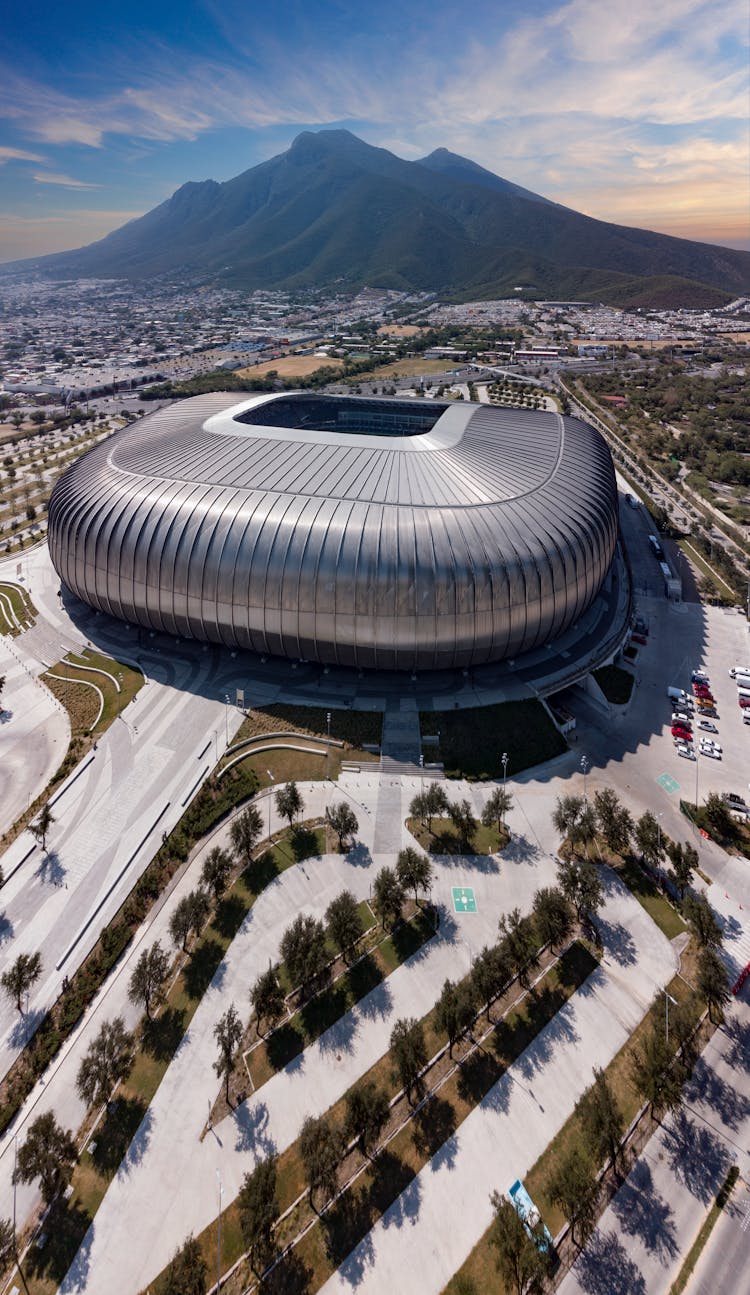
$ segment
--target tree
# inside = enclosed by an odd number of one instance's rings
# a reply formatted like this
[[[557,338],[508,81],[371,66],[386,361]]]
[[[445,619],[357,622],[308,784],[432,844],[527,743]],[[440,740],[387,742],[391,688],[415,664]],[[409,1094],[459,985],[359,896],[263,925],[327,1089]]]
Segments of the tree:
[[[404,896],[402,887],[393,869],[384,866],[375,877],[373,885],[373,895],[374,905],[381,919],[384,929],[389,917],[394,922],[400,917]]]
[[[303,799],[295,781],[290,781],[286,786],[281,788],[276,792],[275,799],[276,810],[280,817],[288,819],[290,830],[294,824],[294,819],[303,813],[304,805]]]
[[[549,943],[553,949],[567,939],[573,929],[573,911],[569,901],[559,888],[548,887],[536,891],[533,903],[533,915],[538,937],[543,944]]]
[[[346,951],[357,942],[362,935],[364,929],[356,898],[350,891],[346,890],[332,900],[327,909],[325,917],[328,934],[334,945],[346,956]]]
[[[547,1185],[547,1194],[552,1203],[559,1206],[570,1225],[572,1241],[581,1249],[585,1246],[596,1225],[599,1186],[588,1159],[579,1147],[574,1146],[555,1164]]]
[[[588,860],[571,860],[562,861],[558,864],[557,877],[559,887],[566,899],[574,905],[578,921],[585,917],[592,920],[603,903],[603,889],[600,877],[595,865]]]
[[[421,1022],[414,1018],[399,1018],[394,1024],[390,1038],[390,1046],[395,1064],[394,1078],[399,1081],[410,1104],[412,1104],[412,1092],[420,1093],[422,1088],[421,1072],[428,1060],[426,1043]]]
[[[44,804],[36,822],[28,826],[31,833],[41,845],[42,850],[46,853],[46,840],[48,832],[51,827],[56,821],[48,804]]]
[[[475,1016],[475,1003],[472,981],[455,983],[446,978],[439,1000],[436,1005],[435,1023],[438,1029],[447,1035],[449,1044],[449,1055],[452,1059],[452,1048],[471,1026]]]
[[[181,898],[170,918],[169,929],[171,937],[174,943],[182,948],[183,952],[187,950],[187,942],[191,933],[199,934],[208,915],[209,903],[206,892],[200,887]]]
[[[678,892],[681,902],[684,898],[685,893],[691,883],[694,870],[699,862],[697,852],[692,845],[672,841],[668,841],[665,848],[671,864],[669,875]]]
[[[622,805],[614,791],[609,787],[595,793],[594,800],[594,808],[598,827],[610,850],[619,855],[625,854],[628,849],[634,828],[633,819],[628,809]]]
[[[264,1018],[272,1024],[285,1011],[285,1000],[282,988],[279,981],[276,968],[269,966],[268,970],[260,974],[253,986],[250,993],[251,1006],[255,1013],[258,1033],[261,1034],[261,1023]]]
[[[637,1089],[650,1105],[652,1116],[677,1107],[681,1101],[682,1087],[686,1077],[685,1069],[675,1058],[662,1027],[659,1013],[652,1022],[650,1029],[643,1035],[638,1046],[634,1048],[630,1063],[631,1077]]]
[[[434,876],[434,869],[428,857],[422,852],[412,847],[406,847],[399,852],[396,863],[397,878],[403,890],[414,890],[415,903],[418,903],[418,896],[420,891],[427,893],[431,888]]]
[[[501,917],[499,923],[499,931],[501,939],[501,945],[509,961],[513,975],[518,977],[523,987],[528,987],[528,976],[530,969],[538,963],[538,942],[533,920],[530,916],[521,917],[520,909],[516,908],[508,914]]]
[[[576,1105],[576,1110],[583,1128],[584,1136],[597,1163],[613,1164],[617,1172],[619,1165],[620,1145],[625,1126],[623,1117],[604,1071],[594,1068],[594,1084],[585,1092]]]
[[[366,1080],[348,1091],[346,1098],[345,1137],[349,1140],[356,1140],[363,1153],[369,1157],[388,1121],[390,1113],[390,1106],[387,1094],[372,1081]]]
[[[702,948],[698,959],[697,978],[698,991],[705,1000],[707,1005],[710,1019],[721,1023],[723,1016],[723,1008],[730,999],[726,967],[712,946]]]
[[[125,1029],[123,1018],[118,1016],[110,1022],[105,1020],[82,1060],[77,1075],[77,1088],[82,1099],[88,1106],[99,1105],[106,1101],[115,1085],[124,1078],[130,1067],[134,1046],[133,1035]]]
[[[228,853],[217,846],[210,851],[204,862],[201,874],[201,883],[217,901],[224,891],[232,870],[232,859]],[[236,821],[232,826],[232,833],[236,825]],[[236,845],[238,855],[242,853]]]
[[[14,1227],[10,1219],[0,1219],[0,1265],[4,1266],[8,1261],[15,1249],[16,1241]]]
[[[658,821],[652,812],[646,811],[638,820],[635,830],[635,841],[642,858],[647,864],[653,868],[657,867],[663,858],[663,850],[661,844],[661,835]]]
[[[204,1295],[208,1271],[199,1243],[191,1234],[176,1252],[168,1267],[163,1288],[163,1295]]]
[[[169,957],[161,947],[160,942],[156,941],[151,947],[143,951],[138,960],[129,982],[128,993],[131,1002],[135,1004],[143,1004],[148,1019],[151,1019],[151,1008],[158,998],[169,970]]]
[[[472,851],[477,825],[471,805],[467,799],[449,804],[448,815],[456,831],[463,852],[467,853]]]
[[[555,809],[552,816],[553,825],[563,840],[570,838],[571,832],[575,827],[579,820],[584,807],[584,802],[582,797],[574,795],[567,795],[557,798]]]
[[[275,1154],[258,1163],[252,1172],[245,1175],[238,1197],[240,1225],[244,1245],[249,1254],[251,1266],[259,1276],[271,1256],[273,1228],[279,1209],[277,1195],[277,1159]]]
[[[543,1237],[540,1224],[529,1233],[512,1202],[495,1191],[490,1195],[494,1216],[490,1232],[490,1242],[495,1250],[496,1263],[504,1288],[511,1290],[517,1295],[542,1295],[544,1280],[548,1267],[548,1260],[542,1249]]]
[[[229,1082],[233,1068],[234,1056],[243,1036],[243,1030],[240,1018],[233,1003],[230,1004],[227,1010],[217,1023],[214,1029],[214,1034],[219,1050],[219,1055],[214,1065],[215,1072],[219,1078],[224,1077],[225,1081],[225,1098],[229,1104]]]
[[[505,816],[512,806],[513,799],[511,794],[505,788],[499,787],[492,792],[482,811],[481,821],[484,826],[489,827],[496,825],[499,835],[505,822]]]
[[[30,1125],[25,1142],[18,1148],[17,1165],[14,1175],[15,1180],[27,1183],[39,1178],[41,1194],[45,1204],[51,1203],[63,1184],[67,1172],[77,1159],[77,1151],[71,1133],[59,1125],[53,1112],[49,1111],[41,1115]]]
[[[325,929],[321,921],[311,916],[299,914],[283,934],[280,947],[281,955],[294,986],[303,988],[317,979],[321,975],[329,960]]]
[[[704,893],[695,896],[691,895],[687,896],[683,905],[683,913],[691,927],[701,948],[718,948],[722,943],[722,930],[719,924],[715,913]]]
[[[33,954],[20,953],[16,960],[0,977],[0,984],[7,994],[15,1003],[17,1010],[22,1013],[22,998],[31,988],[41,976],[42,968],[42,961],[41,954],[37,952]]]
[[[230,830],[230,838],[233,850],[246,867],[252,860],[253,852],[263,832],[263,821],[261,813],[256,805],[250,803],[233,820]]]
[[[720,839],[727,837],[732,831],[733,823],[729,809],[719,794],[714,792],[709,794],[705,802],[703,815],[714,835]]]
[[[337,836],[339,849],[343,851],[347,850],[347,844],[352,842],[358,830],[358,821],[354,812],[345,801],[325,811],[326,820],[329,826]]]
[[[432,818],[445,814],[448,808],[448,798],[442,786],[437,782],[432,782],[427,789],[420,792],[413,799],[410,805],[410,816],[418,818],[422,824],[427,826],[428,830],[432,835]]]
[[[338,1168],[342,1150],[342,1141],[340,1132],[325,1115],[317,1118],[309,1117],[305,1121],[300,1132],[299,1147],[309,1187],[311,1206],[316,1209],[314,1198],[316,1192],[322,1192],[326,1200],[336,1193]]]
[[[509,958],[500,944],[492,946],[485,946],[474,960],[471,974],[478,1002],[486,1006],[488,1021],[490,1016],[490,1007],[492,1002],[512,978],[513,970]]]
[[[585,803],[575,823],[571,826],[568,837],[572,849],[575,853],[579,853],[579,847],[583,847],[584,852],[588,857],[588,846],[596,839],[597,823],[595,811],[591,805]]]

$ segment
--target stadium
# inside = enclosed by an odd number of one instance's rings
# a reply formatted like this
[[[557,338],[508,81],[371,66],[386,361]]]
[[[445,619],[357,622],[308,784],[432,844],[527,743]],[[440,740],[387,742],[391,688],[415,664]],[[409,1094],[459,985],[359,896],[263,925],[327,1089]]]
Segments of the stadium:
[[[550,643],[576,623],[595,599],[610,568],[618,535],[617,493],[611,457],[602,436],[586,423],[559,415],[467,403],[283,393],[237,402],[237,393],[220,393],[176,403],[117,433],[74,463],[53,489],[49,510],[49,549],[62,583],[88,606],[147,629],[267,655],[360,669],[411,670],[461,668],[510,659]]]

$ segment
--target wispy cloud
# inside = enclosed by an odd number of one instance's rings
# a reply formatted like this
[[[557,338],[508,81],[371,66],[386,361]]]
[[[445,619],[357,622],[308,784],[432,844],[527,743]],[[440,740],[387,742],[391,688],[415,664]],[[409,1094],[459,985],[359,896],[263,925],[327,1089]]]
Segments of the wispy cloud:
[[[0,166],[13,161],[27,161],[31,162],[42,163],[46,161],[45,157],[39,154],[8,146],[0,146]]]
[[[98,184],[85,182],[63,174],[43,172],[36,172],[33,177],[35,184],[56,185],[71,189],[82,189],[86,190],[100,188]]]

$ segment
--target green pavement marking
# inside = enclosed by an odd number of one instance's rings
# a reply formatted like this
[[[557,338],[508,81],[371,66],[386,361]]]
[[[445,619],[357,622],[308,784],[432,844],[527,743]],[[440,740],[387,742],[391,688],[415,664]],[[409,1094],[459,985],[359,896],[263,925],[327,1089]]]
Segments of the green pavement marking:
[[[477,910],[477,906],[473,887],[453,887],[452,892],[455,913],[475,913]]]
[[[665,792],[672,794],[680,790],[680,785],[671,775],[664,773],[656,779],[657,783],[662,787]]]

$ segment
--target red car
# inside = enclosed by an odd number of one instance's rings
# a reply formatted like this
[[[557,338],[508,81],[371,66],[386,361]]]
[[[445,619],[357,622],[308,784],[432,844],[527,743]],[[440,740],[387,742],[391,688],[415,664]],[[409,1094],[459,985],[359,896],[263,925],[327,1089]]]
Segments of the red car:
[[[711,694],[708,685],[700,683],[693,683],[693,689],[695,696],[707,696]]]
[[[636,643],[640,645],[647,645],[647,641],[646,637],[640,634],[635,634],[631,634],[631,641]]]
[[[739,706],[744,709],[750,707],[750,698],[739,698]]]
[[[673,737],[679,738],[685,741],[692,741],[692,734],[685,728],[681,726],[672,726],[671,731]]]

